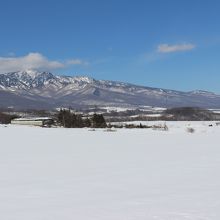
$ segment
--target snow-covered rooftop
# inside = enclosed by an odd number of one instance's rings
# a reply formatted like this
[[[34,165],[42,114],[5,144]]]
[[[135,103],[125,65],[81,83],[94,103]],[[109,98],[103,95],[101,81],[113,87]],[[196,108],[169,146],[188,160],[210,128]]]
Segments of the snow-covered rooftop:
[[[50,120],[53,118],[47,117],[30,117],[26,118],[20,118],[12,119],[15,121],[39,121]]]

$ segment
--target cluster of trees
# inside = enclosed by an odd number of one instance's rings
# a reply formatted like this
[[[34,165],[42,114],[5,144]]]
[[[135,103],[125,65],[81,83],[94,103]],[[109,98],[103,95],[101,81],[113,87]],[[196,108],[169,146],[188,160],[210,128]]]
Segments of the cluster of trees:
[[[169,114],[173,116],[169,119],[176,120],[193,120],[197,121],[204,120],[214,120],[215,118],[215,116],[213,112],[209,110],[204,109],[196,107],[177,107],[179,108],[174,108],[168,109],[164,112],[164,116],[169,115]]]
[[[16,118],[19,116],[7,114],[0,112],[0,124],[7,124],[11,123],[11,120]]]
[[[62,126],[68,128],[79,128],[86,127],[99,128],[103,128],[107,127],[107,125],[103,115],[98,114],[94,114],[89,118],[85,118],[81,115],[75,114],[73,113],[69,110],[60,110],[60,111],[57,117],[58,123]]]

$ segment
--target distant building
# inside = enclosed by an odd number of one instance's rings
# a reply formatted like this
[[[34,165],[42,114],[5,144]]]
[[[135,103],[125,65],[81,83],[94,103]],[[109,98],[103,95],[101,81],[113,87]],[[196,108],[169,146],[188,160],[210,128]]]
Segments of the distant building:
[[[17,118],[12,120],[11,123],[11,124],[22,125],[40,126],[42,127],[47,126],[45,127],[50,126],[54,123],[54,120],[52,118],[46,117],[33,117],[31,118]]]

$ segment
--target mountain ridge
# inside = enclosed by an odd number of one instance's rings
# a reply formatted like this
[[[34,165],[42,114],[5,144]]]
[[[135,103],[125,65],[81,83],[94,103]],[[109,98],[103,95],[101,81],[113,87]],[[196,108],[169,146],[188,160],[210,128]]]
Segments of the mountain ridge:
[[[16,108],[39,108],[43,106],[47,108],[51,108],[71,106],[73,107],[78,106],[137,106],[135,107],[143,106],[170,107],[191,106],[209,108],[220,108],[220,96],[212,92],[200,90],[185,92],[174,90],[149,87],[137,85],[129,83],[106,80],[99,80],[86,76],[69,76],[55,75],[49,72],[33,70],[27,70],[21,71],[0,74],[0,107],[9,107],[4,97],[12,97],[16,96],[18,100],[12,101],[16,98],[9,98],[11,105]],[[25,98],[29,104],[32,103],[31,105],[25,105]],[[22,104],[19,104],[19,99],[23,99]]]

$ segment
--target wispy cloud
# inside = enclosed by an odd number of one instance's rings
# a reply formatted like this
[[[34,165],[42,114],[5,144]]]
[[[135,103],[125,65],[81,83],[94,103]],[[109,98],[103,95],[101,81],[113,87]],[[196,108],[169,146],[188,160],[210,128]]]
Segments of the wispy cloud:
[[[51,60],[39,53],[30,53],[26,55],[19,57],[0,57],[0,73],[2,73],[14,71],[29,69],[47,70],[48,71],[52,70],[57,69],[65,68],[72,65],[85,65],[86,63],[85,61],[78,59],[72,59],[63,61]]]
[[[71,59],[64,62],[65,65],[89,65],[89,63],[90,62],[79,59]]]
[[[8,55],[10,57],[14,57],[16,54],[13,52],[9,52]]]
[[[171,53],[184,51],[188,51],[193,50],[196,46],[195,44],[185,43],[181,44],[161,44],[157,46],[157,52],[162,53]]]

